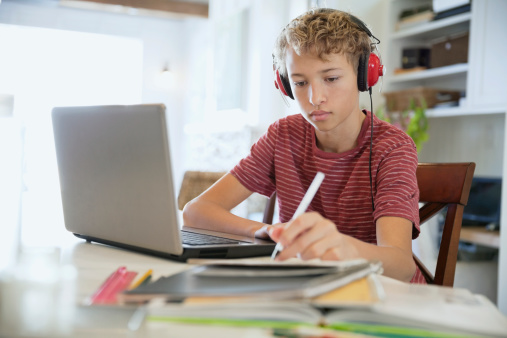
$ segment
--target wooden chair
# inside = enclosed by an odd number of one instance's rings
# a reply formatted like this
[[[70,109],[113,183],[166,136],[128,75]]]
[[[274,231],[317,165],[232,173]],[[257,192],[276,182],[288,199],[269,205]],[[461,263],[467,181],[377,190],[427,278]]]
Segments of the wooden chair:
[[[266,206],[264,212],[263,219],[263,223],[266,224],[271,224],[273,223],[274,213],[276,202],[276,192],[271,196],[266,203]]]
[[[182,211],[186,203],[187,203],[199,195],[206,190],[222,177],[227,172],[214,172],[192,171],[186,171],[184,175],[182,183],[179,191],[178,200],[178,208]]]
[[[463,211],[467,203],[476,163],[468,162],[466,163],[419,163],[417,170],[417,179],[420,192],[420,202],[425,203],[419,210],[420,223],[423,224],[438,212],[447,206],[439,252],[434,276],[414,254],[414,258],[417,265],[423,274],[428,284],[434,284],[453,287],[462,221]]]
[[[453,287],[463,212],[468,198],[476,163],[468,162],[466,163],[419,163],[416,174],[420,193],[420,202],[425,204],[419,209],[420,224],[424,223],[441,210],[447,207],[441,242],[436,267],[434,276],[414,254],[414,260],[424,276],[428,284],[434,284]],[[273,194],[266,204],[263,222],[267,224],[272,224],[276,194]]]

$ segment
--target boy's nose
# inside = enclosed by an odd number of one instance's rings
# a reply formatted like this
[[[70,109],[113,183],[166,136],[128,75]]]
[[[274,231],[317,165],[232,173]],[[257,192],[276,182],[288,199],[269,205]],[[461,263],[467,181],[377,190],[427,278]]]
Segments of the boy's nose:
[[[325,102],[325,94],[323,90],[320,86],[316,85],[312,85],[309,89],[309,99],[310,103],[314,106],[318,106]]]

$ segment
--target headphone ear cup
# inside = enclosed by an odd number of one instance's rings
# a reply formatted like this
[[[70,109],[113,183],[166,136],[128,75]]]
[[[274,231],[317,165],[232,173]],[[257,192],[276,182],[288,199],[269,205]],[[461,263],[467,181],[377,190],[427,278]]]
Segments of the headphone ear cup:
[[[281,77],[278,70],[276,68],[275,71],[275,85],[276,89],[280,90],[282,94],[288,96],[286,91],[285,90]]]
[[[294,100],[294,97],[291,90],[290,84],[287,78],[280,74],[278,70],[276,70],[275,73],[276,79],[275,84],[276,88],[281,90],[283,94],[289,97]]]
[[[369,53],[365,53],[360,56],[358,64],[358,68],[357,81],[359,91],[363,92],[367,90],[368,88],[368,67]]]
[[[372,53],[371,53],[369,57],[367,75],[367,80],[368,88],[374,86],[378,81],[379,77],[384,75],[383,74],[384,68],[380,61],[380,59],[376,54]]]

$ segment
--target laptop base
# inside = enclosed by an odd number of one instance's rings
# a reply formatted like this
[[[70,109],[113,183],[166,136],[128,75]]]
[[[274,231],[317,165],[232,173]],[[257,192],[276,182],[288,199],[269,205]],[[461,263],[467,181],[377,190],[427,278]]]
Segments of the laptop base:
[[[275,244],[258,245],[245,245],[243,250],[241,250],[241,246],[237,247],[231,252],[230,247],[224,247],[219,245],[215,246],[208,245],[204,247],[193,247],[190,249],[184,247],[183,252],[179,255],[172,254],[165,252],[157,251],[131,245],[84,235],[72,233],[77,237],[91,243],[92,242],[137,252],[153,256],[181,262],[185,262],[189,259],[197,258],[204,259],[220,259],[241,258],[265,256],[270,256],[274,249]]]

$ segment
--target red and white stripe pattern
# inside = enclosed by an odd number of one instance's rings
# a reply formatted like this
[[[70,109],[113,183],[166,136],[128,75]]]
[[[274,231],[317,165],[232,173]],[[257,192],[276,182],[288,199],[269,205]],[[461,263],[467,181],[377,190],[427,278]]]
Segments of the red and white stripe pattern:
[[[416,178],[416,170],[418,162],[416,148],[411,138],[399,129],[374,117],[372,164],[372,176],[375,211],[372,210],[369,174],[370,112],[365,111],[366,116],[359,135],[357,145],[354,149],[340,154],[325,152],[317,148],[314,127],[300,115],[291,115],[276,122],[269,127],[267,132],[252,146],[250,154],[230,171],[245,187],[254,192],[269,196],[276,190],[279,206],[281,223],[289,221],[294,213],[317,172],[322,171],[326,176],[307,211],[316,211],[336,224],[339,231],[366,242],[376,244],[376,234],[375,223],[378,218],[384,216],[392,216],[406,218],[413,223],[413,239],[419,235],[418,201],[419,195]],[[425,282],[418,269],[411,282]]]

